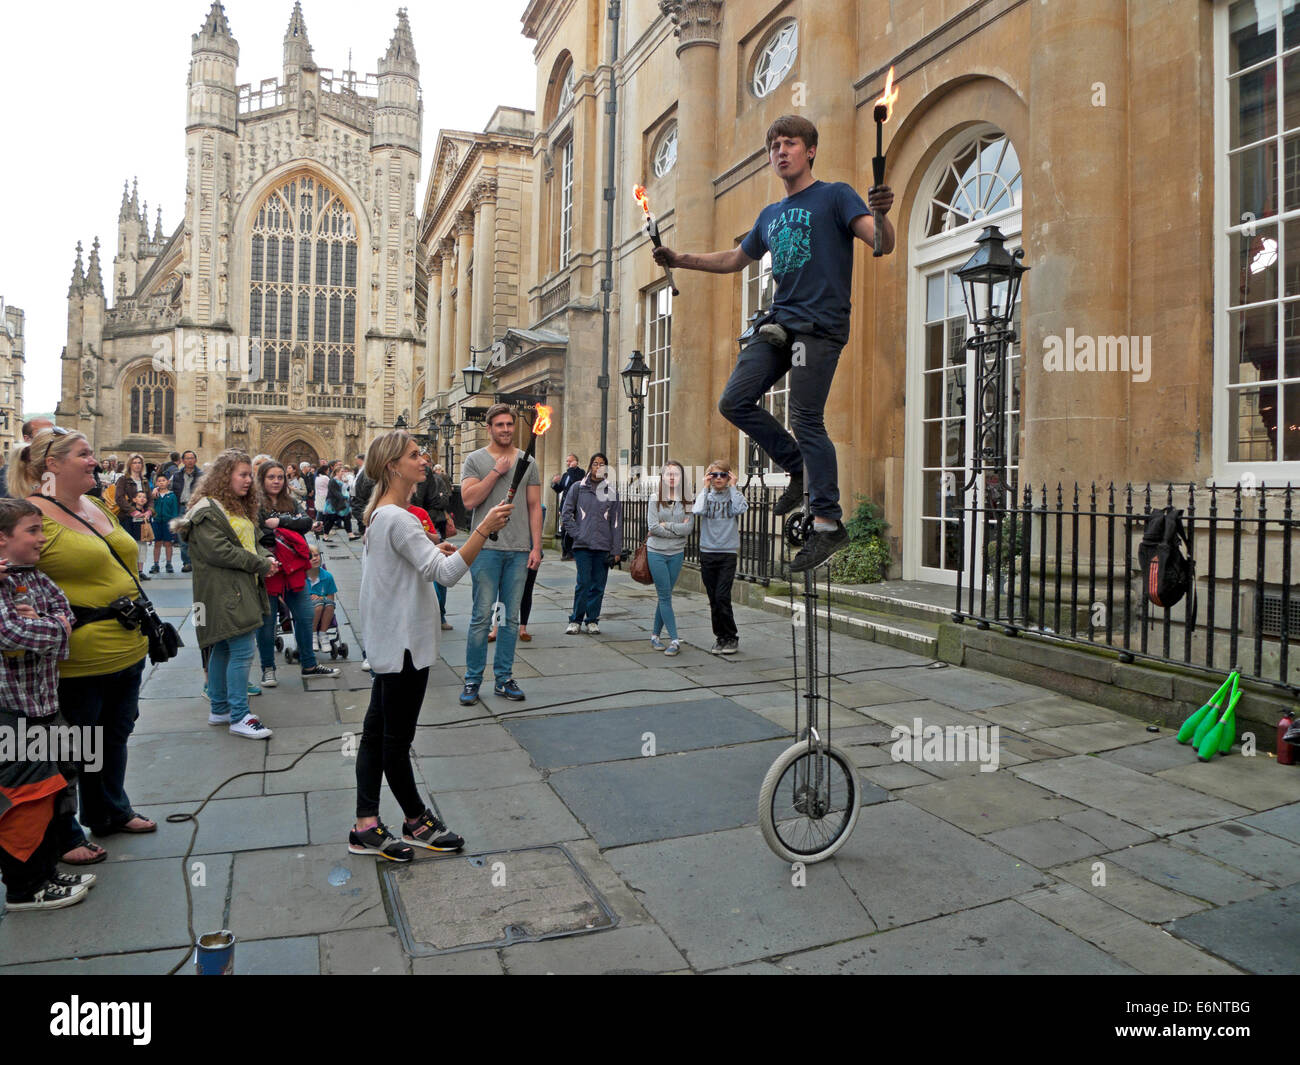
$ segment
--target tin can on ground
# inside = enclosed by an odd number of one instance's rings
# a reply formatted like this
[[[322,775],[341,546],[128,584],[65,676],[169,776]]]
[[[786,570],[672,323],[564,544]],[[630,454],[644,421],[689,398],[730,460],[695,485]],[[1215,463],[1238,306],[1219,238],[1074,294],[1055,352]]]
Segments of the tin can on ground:
[[[197,939],[195,958],[197,975],[233,975],[234,962],[235,935],[227,929],[202,935]]]

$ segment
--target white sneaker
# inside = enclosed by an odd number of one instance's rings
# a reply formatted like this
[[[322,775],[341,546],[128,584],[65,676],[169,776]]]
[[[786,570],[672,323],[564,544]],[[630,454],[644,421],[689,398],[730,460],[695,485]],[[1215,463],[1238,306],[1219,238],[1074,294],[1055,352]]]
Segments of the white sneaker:
[[[600,633],[599,624],[596,622],[589,622],[586,626],[586,633],[592,635],[597,635]]]
[[[229,715],[218,715],[210,713],[208,720],[209,725],[218,726],[223,725],[230,726],[230,719]]]
[[[581,625],[577,622],[570,622],[566,628],[565,633],[567,635],[579,634],[581,631]]]
[[[367,659],[363,659],[362,668],[367,671],[370,671],[371,667],[367,657]]]
[[[277,686],[277,682],[274,668],[267,668],[262,670],[261,686],[273,688]]]
[[[660,639],[659,634],[655,634],[650,638],[650,642],[653,649],[657,651],[664,651],[666,646]]]
[[[229,726],[229,733],[252,739],[265,740],[272,736],[272,730],[267,727],[254,714],[249,714],[240,721]]]

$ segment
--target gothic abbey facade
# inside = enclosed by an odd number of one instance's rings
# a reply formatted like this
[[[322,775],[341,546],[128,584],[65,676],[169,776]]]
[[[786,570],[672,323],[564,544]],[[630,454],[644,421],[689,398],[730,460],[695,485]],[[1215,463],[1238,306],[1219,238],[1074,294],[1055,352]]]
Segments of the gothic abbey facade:
[[[218,0],[192,41],[185,148],[187,163],[184,221],[168,236],[157,219],[152,234],[136,190],[124,191],[111,270],[96,237],[84,268],[79,244],[70,289],[58,422],[84,432],[100,455],[142,453],[152,461],[173,450],[196,449],[202,461],[231,446],[293,460],[351,457],[401,416],[410,421],[423,391],[424,325],[417,307],[417,204],[422,116],[418,65],[405,9],[375,75],[335,74],[314,62],[301,9],[296,3],[285,35],[283,76],[241,86],[236,78],[239,48]]]

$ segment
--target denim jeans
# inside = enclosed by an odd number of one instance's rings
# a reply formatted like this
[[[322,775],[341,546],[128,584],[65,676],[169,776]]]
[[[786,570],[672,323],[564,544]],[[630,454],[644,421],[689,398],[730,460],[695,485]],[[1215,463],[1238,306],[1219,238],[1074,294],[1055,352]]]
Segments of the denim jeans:
[[[247,685],[255,642],[255,633],[251,631],[242,635],[226,639],[211,645],[208,669],[208,689],[210,701],[210,714],[223,717],[228,713],[232,724],[240,722],[249,712]]]
[[[297,592],[286,591],[282,594],[293,620],[293,631],[300,658],[301,668],[305,670],[316,666],[317,661],[313,647],[312,633],[314,616],[314,609],[309,595],[305,587]],[[256,641],[262,670],[275,668],[275,652],[274,641],[279,612],[273,597],[271,611],[263,620],[263,624],[256,634]]]
[[[573,608],[569,622],[598,622],[600,615],[609,568],[609,551],[575,547],[573,551],[577,568],[577,578]]]
[[[446,616],[446,598],[447,590],[445,586],[435,581],[435,591],[439,605],[440,615],[440,622],[445,622]]]
[[[680,574],[684,560],[684,551],[671,555],[665,555],[647,550],[647,558],[658,596],[652,631],[657,636],[665,627],[671,641],[678,641],[678,633],[672,603],[672,591]]]
[[[758,443],[775,463],[792,476],[803,473],[813,515],[837,521],[840,517],[836,451],[825,429],[824,410],[842,347],[841,342],[805,334],[792,334],[791,348],[781,348],[759,340],[743,348],[717,407],[724,417]],[[762,404],[763,395],[788,371],[789,375],[789,414],[793,437]],[[802,344],[803,365],[792,366],[792,349]]]
[[[486,666],[488,635],[495,603],[500,600],[505,608],[505,617],[498,629],[493,666],[496,683],[503,683],[512,677],[519,622],[519,609],[527,574],[528,551],[480,550],[470,568],[473,590],[473,611],[467,639],[465,683],[481,683]]]
[[[68,725],[102,727],[102,764],[99,772],[87,772],[83,767],[77,781],[82,823],[93,829],[117,826],[131,820],[132,806],[124,788],[127,763],[127,743],[139,714],[138,697],[145,661],[143,657],[139,663],[114,673],[62,679],[57,684],[62,717]],[[85,837],[74,812],[63,816],[57,834],[60,855],[81,844]]]

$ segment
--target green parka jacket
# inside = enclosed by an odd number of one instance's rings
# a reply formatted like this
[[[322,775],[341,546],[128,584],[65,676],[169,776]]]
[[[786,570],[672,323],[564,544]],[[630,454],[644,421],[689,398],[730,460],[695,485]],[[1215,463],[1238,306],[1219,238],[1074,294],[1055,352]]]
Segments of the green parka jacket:
[[[251,553],[242,546],[223,508],[209,497],[201,498],[185,515],[172,521],[172,529],[188,544],[193,570],[193,592],[196,609],[195,626],[201,648],[257,630],[270,610],[270,601],[264,585],[273,558],[259,543],[257,553]]]

